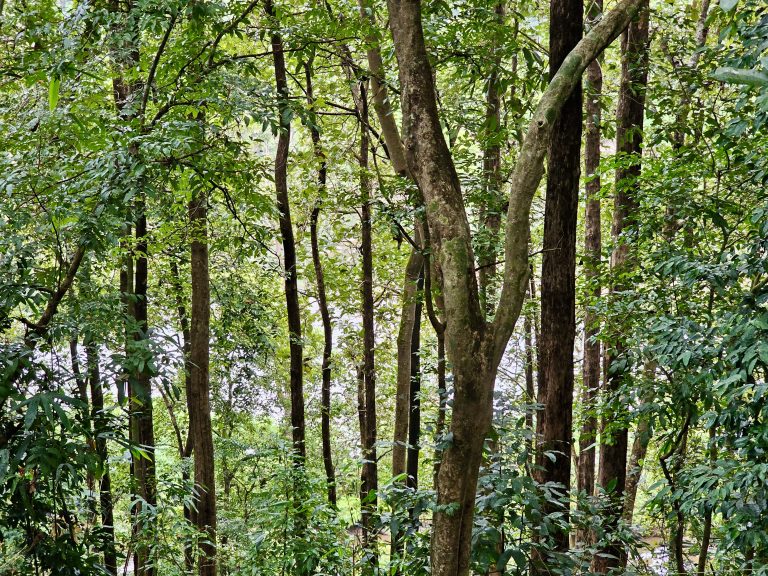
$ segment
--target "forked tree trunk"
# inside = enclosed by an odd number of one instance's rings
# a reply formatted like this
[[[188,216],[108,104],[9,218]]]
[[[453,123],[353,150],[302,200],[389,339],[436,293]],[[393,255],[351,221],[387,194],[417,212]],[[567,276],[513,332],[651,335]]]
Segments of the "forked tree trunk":
[[[637,180],[640,174],[645,95],[647,81],[648,35],[649,25],[647,0],[643,0],[642,8],[637,17],[630,24],[622,38],[622,72],[617,113],[617,154],[628,156],[632,160],[615,171],[616,188],[612,230],[612,237],[616,246],[611,257],[611,268],[618,273],[627,272],[633,264],[630,255],[630,246],[624,233],[630,225],[637,206]],[[607,402],[608,407],[602,417],[601,434],[601,451],[598,484],[610,493],[611,505],[605,522],[608,532],[616,529],[623,510],[623,500],[627,474],[628,432],[626,426],[614,431],[611,438],[607,437],[608,424],[623,420],[621,412],[623,408],[615,402]],[[624,386],[629,375],[629,369],[616,369],[614,362],[624,354],[626,348],[619,336],[614,343],[612,352],[605,359],[609,375],[605,387],[607,396],[615,395]],[[593,568],[596,573],[605,573],[612,569],[626,564],[626,552],[617,544],[604,547],[594,558]],[[620,293],[623,288],[621,284],[611,286],[612,293]],[[618,327],[616,335],[622,332]]]
[[[210,292],[207,224],[207,194],[202,190],[196,190],[189,204],[189,216],[191,240],[191,318],[190,341],[190,391],[192,395],[190,402],[190,429],[194,447],[194,479],[198,497],[196,512],[194,516],[198,530],[206,535],[200,542],[199,576],[216,576],[216,500],[213,439],[211,417],[209,370],[210,310]]]
[[[538,350],[539,402],[544,406],[537,419],[537,434],[539,441],[537,449],[538,478],[541,483],[557,483],[567,492],[570,488],[572,433],[573,382],[573,351],[575,335],[575,277],[576,231],[581,150],[582,104],[580,84],[571,92],[554,124],[549,145],[541,281],[541,323]],[[566,57],[582,37],[583,0],[552,0],[550,4],[550,80],[554,77]],[[567,530],[559,530],[553,534],[555,551],[568,550],[569,540]],[[568,508],[550,502],[544,510],[549,513],[561,512],[568,516]],[[543,562],[534,564],[534,573],[541,574],[549,572],[546,559],[540,558]]]
[[[504,277],[497,311],[492,323],[487,322],[480,304],[470,230],[458,177],[439,120],[433,76],[425,46],[418,0],[389,0],[390,25],[398,62],[408,167],[424,196],[428,228],[436,260],[444,301],[446,349],[454,374],[454,396],[450,443],[443,453],[438,479],[438,508],[434,516],[431,556],[433,576],[465,576],[469,571],[472,527],[478,475],[485,436],[491,420],[493,391],[497,368],[513,330],[525,296],[528,278],[528,249],[530,204],[543,174],[543,163],[553,124],[561,108],[579,82],[584,68],[624,29],[642,0],[624,0],[598,24],[564,61],[536,108],[510,180],[510,197],[505,235]]]

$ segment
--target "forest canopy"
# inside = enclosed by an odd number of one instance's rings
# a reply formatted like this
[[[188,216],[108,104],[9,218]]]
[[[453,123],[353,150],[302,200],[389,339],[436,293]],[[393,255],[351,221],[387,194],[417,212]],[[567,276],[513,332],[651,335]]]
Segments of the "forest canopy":
[[[0,0],[0,575],[320,575],[457,576],[634,574],[683,576],[768,574],[768,6],[761,0],[429,0]]]

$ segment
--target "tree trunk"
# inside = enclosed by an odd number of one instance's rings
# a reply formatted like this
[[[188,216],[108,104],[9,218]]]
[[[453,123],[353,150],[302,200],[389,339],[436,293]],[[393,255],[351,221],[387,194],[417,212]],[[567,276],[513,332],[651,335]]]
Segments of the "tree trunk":
[[[331,450],[330,429],[331,387],[331,361],[333,342],[333,331],[328,306],[323,269],[320,254],[318,239],[318,223],[322,202],[322,198],[326,191],[327,169],[327,161],[320,142],[320,134],[313,108],[315,102],[312,81],[312,62],[306,62],[305,69],[308,104],[313,115],[310,129],[315,158],[318,164],[317,171],[318,196],[310,218],[310,235],[312,259],[317,283],[317,299],[323,327],[324,344],[322,362],[321,409],[321,431],[322,455],[326,476],[328,499],[334,509],[337,505],[335,472]]]
[[[406,449],[409,427],[409,395],[411,379],[411,371],[412,352],[411,341],[414,332],[415,312],[417,297],[417,284],[424,260],[420,250],[413,247],[406,266],[400,321],[397,340],[397,386],[395,404],[395,416],[392,455],[392,472],[393,478],[400,476],[406,472]],[[418,230],[416,226],[416,243],[420,242]]]
[[[365,415],[365,430],[363,450],[364,455],[365,501],[362,509],[363,529],[368,536],[367,551],[369,561],[364,573],[375,574],[378,568],[377,541],[373,533],[378,503],[378,473],[376,444],[377,434],[375,365],[375,341],[372,244],[371,187],[368,172],[368,150],[369,146],[368,133],[365,127],[368,121],[368,107],[366,81],[361,81],[359,86],[361,98],[360,137],[360,154],[359,159],[360,171],[362,246],[362,298],[364,389]]]
[[[647,0],[643,0],[641,11],[622,36],[622,72],[617,113],[617,154],[631,156],[632,162],[617,169],[615,177],[616,188],[612,230],[612,237],[616,246],[611,257],[612,271],[625,273],[632,265],[629,251],[630,245],[624,237],[625,230],[629,227],[637,205],[637,179],[640,175],[645,95],[647,80],[648,37],[649,25]],[[622,421],[621,408],[616,402],[609,402],[609,406],[603,414],[601,428],[601,453],[598,483],[604,489],[610,492],[612,503],[606,522],[608,532],[615,529],[623,510],[623,499],[627,473],[628,432],[626,427],[619,429],[608,439],[606,431],[609,423]],[[617,394],[629,376],[629,369],[619,370],[614,368],[616,360],[624,354],[625,348],[617,326],[614,349],[605,359],[609,374],[605,388],[608,395]],[[595,572],[603,573],[626,564],[626,554],[621,546],[612,545],[604,548],[601,554],[595,556],[593,567]],[[620,293],[624,287],[618,283],[611,287],[612,294]]]
[[[420,222],[415,221],[414,226],[413,244],[406,266],[397,343],[397,383],[395,405],[395,417],[392,454],[392,476],[396,478],[406,473],[406,447],[409,430],[409,394],[411,378],[411,340],[413,332],[416,302],[416,285],[424,259],[421,252]],[[370,81],[370,95],[377,118],[381,127],[381,135],[386,145],[388,155],[394,171],[398,176],[410,178],[405,157],[405,152],[389,97],[379,39],[370,33],[365,39]],[[376,26],[375,8],[371,0],[358,0],[361,17],[368,20],[373,30]],[[392,551],[394,556],[399,548],[397,540],[393,538]]]
[[[627,475],[624,492],[623,517],[628,524],[632,524],[637,493],[647,451],[653,432],[650,420],[650,416],[641,410],[641,415],[637,425],[627,470]],[[646,382],[646,386],[650,386],[654,381],[657,366],[656,362],[648,361],[644,368],[644,378]],[[652,393],[650,389],[643,400],[643,404],[654,402]]]
[[[144,360],[135,370],[131,381],[132,405],[137,408],[132,413],[136,435],[135,439],[145,453],[134,463],[139,489],[139,494],[149,507],[148,511],[153,509],[157,503],[152,389],[151,380],[153,374],[148,360]],[[137,213],[135,227],[136,250],[134,286],[134,320],[136,324],[134,340],[140,354],[151,355],[148,328],[148,251],[146,205],[146,199],[141,192],[137,197],[136,206]],[[139,573],[146,576],[154,576],[155,570],[152,545],[148,544],[138,549],[139,565]],[[143,540],[153,542],[154,521],[148,526],[144,524],[141,528]]]
[[[189,217],[191,238],[191,288],[190,373],[190,390],[192,397],[190,404],[190,427],[194,448],[194,477],[198,498],[195,519],[198,530],[206,535],[200,542],[199,576],[216,576],[216,500],[213,438],[211,420],[209,369],[210,313],[210,293],[207,227],[207,194],[202,190],[197,190],[189,204]]]
[[[423,290],[424,277],[423,270],[419,277],[417,288],[418,293],[415,311],[415,316],[411,341],[410,407],[407,462],[407,485],[414,490],[418,488],[418,470],[419,464],[421,413],[420,406],[421,384],[420,357],[420,338],[422,307],[421,294]]]
[[[172,258],[170,267],[171,273],[171,282],[174,292],[182,338],[182,351],[184,358],[184,378],[187,412],[190,417],[194,409],[193,404],[193,394],[190,378],[191,368],[190,364],[191,338],[189,323],[189,319],[184,301],[183,291],[177,262]],[[182,483],[186,486],[190,478],[189,467],[185,461],[193,454],[194,446],[191,425],[187,431],[186,441],[182,440],[180,429],[178,433],[178,447],[179,455],[182,466]],[[192,545],[191,541],[187,540],[184,547],[185,567],[190,573],[194,568],[194,562]],[[194,507],[185,503],[183,510],[185,520],[191,524],[196,525]]]
[[[303,387],[303,348],[294,237],[290,209],[287,181],[287,164],[289,152],[290,136],[289,96],[283,42],[281,36],[276,27],[271,36],[279,115],[279,129],[274,169],[277,207],[279,212],[279,223],[283,248],[283,261],[285,280],[285,288],[290,344],[290,382],[292,438],[296,465],[302,469],[306,458],[305,435],[305,417]],[[274,8],[271,0],[266,0],[265,7],[267,14],[274,19]],[[277,27],[278,23],[273,21],[273,26]]]
[[[485,120],[481,133],[481,147],[483,151],[483,202],[480,208],[480,218],[481,228],[487,236],[483,248],[478,255],[478,274],[479,294],[482,308],[489,314],[493,309],[494,292],[492,283],[497,271],[497,251],[496,247],[505,200],[502,193],[501,156],[501,101],[502,93],[499,83],[500,56],[495,56],[487,81]],[[501,26],[504,20],[504,1],[496,3],[495,11],[496,23]]]
[[[534,323],[531,316],[535,315],[535,311],[530,311],[524,315],[524,324],[523,328],[524,336],[525,378],[526,387],[525,390],[525,402],[526,406],[525,419],[525,426],[531,435],[526,441],[526,448],[528,456],[527,461],[528,465],[532,464],[532,460],[534,455],[534,416],[536,400],[536,392],[534,378],[535,363],[534,356],[535,342],[533,338],[534,327]],[[535,282],[531,281],[529,289],[529,299],[535,302]]]
[[[602,73],[600,60],[591,61],[587,69],[585,92],[586,129],[584,159],[587,181],[585,186],[586,192],[584,258],[584,273],[587,286],[587,302],[584,315],[584,344],[582,404],[583,418],[579,438],[579,456],[577,486],[578,492],[590,496],[594,495],[595,473],[595,443],[597,439],[597,420],[594,408],[600,384],[600,343],[596,338],[600,328],[598,318],[594,308],[601,295],[599,272],[602,247],[600,194],[601,182],[599,173],[601,153],[601,117]],[[602,0],[593,0],[588,7],[587,18],[590,25],[594,25],[602,14]],[[580,531],[576,541],[587,542],[589,534]]]
[[[480,304],[470,230],[458,177],[439,120],[433,77],[425,46],[418,0],[389,0],[390,23],[399,69],[408,167],[424,196],[428,229],[437,264],[444,302],[446,351],[454,373],[454,397],[450,442],[443,453],[438,479],[438,509],[435,513],[431,551],[431,568],[433,576],[465,576],[469,571],[472,526],[478,475],[485,436],[491,421],[493,392],[497,368],[516,323],[525,295],[529,273],[528,257],[529,219],[531,202],[543,174],[543,163],[554,120],[580,79],[584,68],[624,29],[642,0],[624,0],[598,24],[565,60],[536,107],[510,181],[511,190],[505,234],[504,276],[497,310],[492,323],[487,323]]]
[[[101,528],[103,535],[103,544],[104,566],[110,575],[116,576],[117,572],[117,554],[116,556],[111,478],[109,469],[107,443],[104,435],[108,430],[108,418],[104,410],[104,399],[100,375],[97,344],[88,336],[85,343],[89,386],[91,397],[91,417],[94,425],[95,441],[95,450],[102,467],[102,473],[99,489],[99,498],[101,517]]]
[[[580,84],[571,92],[554,123],[549,143],[541,283],[541,324],[538,350],[539,402],[544,406],[537,419],[537,433],[539,444],[537,448],[538,480],[542,483],[556,483],[569,491],[571,468],[573,386],[574,381],[573,352],[575,333],[575,263],[582,120],[582,100]],[[550,80],[554,77],[566,57],[582,37],[583,0],[551,0],[550,5]],[[568,532],[563,530],[553,534],[555,551],[568,550]],[[568,515],[567,507],[549,503],[547,513],[562,512]],[[548,572],[546,558],[543,564],[533,570],[538,574]]]

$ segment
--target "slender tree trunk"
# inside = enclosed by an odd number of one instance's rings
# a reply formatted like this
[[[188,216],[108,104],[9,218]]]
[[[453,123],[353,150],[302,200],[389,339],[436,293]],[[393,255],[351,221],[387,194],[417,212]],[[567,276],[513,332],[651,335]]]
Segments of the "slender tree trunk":
[[[711,506],[707,506],[704,517],[702,538],[697,566],[697,576],[705,576],[712,529],[713,511]],[[709,439],[709,455],[710,467],[714,470],[717,460],[716,429],[714,426],[710,428]]]
[[[306,512],[302,510],[306,487],[304,478],[306,455],[305,432],[305,411],[303,387],[303,345],[296,260],[296,250],[290,208],[287,179],[287,168],[290,140],[290,107],[284,47],[272,0],[265,0],[265,11],[272,21],[271,41],[278,103],[279,127],[274,168],[276,199],[283,250],[284,282],[288,322],[290,357],[290,417],[292,433],[294,480],[293,492],[295,515],[294,542],[297,549],[304,546],[307,521]],[[306,563],[296,562],[296,575],[306,574]]]
[[[101,528],[103,535],[103,544],[104,566],[109,573],[114,576],[117,572],[117,558],[115,544],[113,505],[107,446],[105,435],[108,429],[108,418],[104,409],[104,400],[99,367],[98,346],[90,337],[86,337],[85,345],[88,374],[88,381],[91,397],[91,417],[94,425],[95,441],[95,450],[102,467],[102,475],[100,479],[99,498],[101,517]]]
[[[210,313],[210,291],[207,228],[207,194],[202,190],[197,190],[189,204],[189,217],[191,237],[191,288],[190,371],[190,390],[192,394],[190,415],[190,429],[194,447],[194,477],[198,498],[195,520],[198,530],[206,535],[200,542],[199,576],[216,576],[216,500],[213,437],[211,419],[209,367]]]
[[[647,84],[649,25],[647,0],[643,0],[642,9],[622,36],[622,72],[617,113],[617,154],[630,156],[632,162],[616,170],[616,188],[612,230],[612,237],[616,246],[611,257],[611,268],[617,272],[625,272],[631,268],[630,245],[625,235],[637,206],[637,180],[641,170],[642,132],[645,103],[645,89]],[[614,486],[611,494],[612,508],[608,513],[606,524],[608,531],[614,530],[623,511],[623,500],[627,474],[628,431],[625,426],[613,432],[612,438],[607,437],[608,424],[622,420],[621,408],[616,401],[608,401],[608,407],[602,417],[601,432],[601,452],[598,483],[604,489]],[[594,558],[593,568],[596,573],[603,573],[626,564],[626,553],[619,545],[610,545]],[[629,369],[621,370],[610,370],[605,389],[608,396],[616,395],[629,377]],[[626,351],[620,335],[615,342],[613,351],[605,357],[606,367],[611,367]],[[620,293],[623,288],[620,283],[610,287],[613,294]]]
[[[594,307],[601,295],[599,275],[602,247],[600,194],[601,182],[599,173],[601,154],[601,117],[602,73],[600,59],[591,61],[587,69],[585,92],[586,129],[584,159],[586,175],[585,241],[584,274],[587,285],[586,296],[587,300],[584,317],[584,344],[582,404],[583,418],[579,438],[579,455],[577,485],[578,492],[590,496],[594,495],[595,473],[595,443],[597,439],[597,420],[594,408],[600,384],[600,342],[596,339],[600,326]],[[587,12],[587,20],[592,26],[602,14],[602,0],[591,0]],[[587,532],[581,531],[577,535],[577,541],[586,543],[590,536]]]
[[[534,349],[535,343],[533,339],[533,322],[531,317],[535,312],[530,311],[524,315],[524,324],[523,328],[524,336],[525,378],[526,387],[525,390],[525,402],[527,406],[525,416],[525,426],[531,435],[526,441],[526,447],[528,455],[527,463],[531,465],[533,456],[534,442],[534,422],[533,418],[535,410],[534,406],[536,403],[536,394],[534,378]],[[535,297],[535,285],[532,281],[529,290],[529,299],[533,301]]]
[[[174,292],[182,338],[182,351],[184,358],[184,378],[187,412],[190,416],[194,409],[190,377],[191,371],[190,361],[191,343],[191,337],[189,323],[189,319],[184,301],[184,296],[177,261],[173,259],[170,266],[171,274],[171,282]],[[192,455],[194,447],[191,425],[187,431],[186,440],[182,440],[180,429],[178,433],[178,449],[182,470],[182,482],[185,487],[190,479],[190,472],[188,464],[185,460]],[[184,546],[185,562],[186,569],[191,572],[194,568],[192,541],[187,541]],[[196,521],[194,517],[195,511],[193,507],[185,503],[183,509],[184,518],[188,523],[196,525]]]
[[[421,411],[420,407],[421,389],[420,350],[420,340],[422,308],[421,294],[423,290],[424,277],[423,270],[419,277],[417,289],[419,294],[415,310],[415,316],[411,341],[411,364],[410,409],[407,462],[407,485],[414,490],[418,488],[418,474],[420,445]]]
[[[274,172],[277,204],[283,248],[283,260],[290,346],[290,373],[291,419],[292,435],[296,464],[303,469],[306,456],[305,437],[305,417],[303,387],[303,349],[295,247],[287,184],[287,165],[290,141],[289,96],[283,42],[280,34],[276,28],[271,37],[280,122]],[[265,6],[268,15],[274,19],[274,9],[271,0],[267,0]]]
[[[397,343],[397,383],[395,405],[395,417],[392,454],[392,477],[402,476],[406,471],[406,449],[409,427],[409,396],[411,372],[411,341],[414,323],[416,302],[416,285],[424,259],[421,252],[420,222],[414,221],[414,242],[406,266]],[[389,97],[380,45],[377,37],[371,34],[366,37],[366,50],[370,79],[370,95],[393,170],[398,176],[410,178],[406,162],[404,149]],[[373,30],[376,26],[375,7],[371,0],[358,0],[361,17],[368,20]],[[397,539],[393,539],[392,552],[394,557],[399,549]]]
[[[378,557],[376,539],[373,533],[378,504],[378,473],[376,444],[377,434],[375,365],[375,343],[372,242],[371,187],[368,172],[368,150],[369,146],[368,133],[365,127],[368,121],[367,94],[366,81],[360,81],[361,102],[360,147],[360,169],[362,244],[362,298],[364,379],[365,421],[364,453],[365,485],[366,496],[362,511],[363,528],[368,536],[368,546],[369,564],[366,569],[366,573],[375,574],[378,567]]]
[[[625,486],[623,517],[628,524],[632,524],[637,493],[649,444],[653,433],[649,415],[641,412],[641,416],[637,425],[627,470],[627,476]],[[644,378],[648,386],[654,381],[657,364],[650,360],[644,367]],[[646,404],[653,401],[652,393],[648,392],[642,403]]]
[[[145,361],[135,369],[131,382],[132,404],[136,408],[132,413],[135,423],[136,441],[145,453],[134,464],[139,487],[139,494],[146,503],[148,508],[145,512],[151,515],[157,503],[152,387],[151,380],[153,374],[148,361]],[[143,354],[149,354],[148,311],[148,243],[147,232],[146,199],[141,192],[137,197],[136,204],[135,243],[136,249],[134,288],[134,319],[136,326],[134,338],[137,348]],[[139,564],[139,573],[146,576],[154,576],[155,572],[153,547],[155,524],[150,515],[149,524],[141,527],[142,539],[149,543],[140,545],[138,550]]]
[[[400,321],[397,340],[397,386],[395,404],[395,416],[392,455],[392,473],[394,478],[406,473],[406,446],[408,438],[409,422],[409,396],[411,376],[412,347],[411,342],[414,332],[416,303],[417,299],[417,284],[424,260],[420,250],[413,248],[406,265]],[[420,239],[417,225],[415,238],[418,243]]]
[[[573,386],[574,380],[573,352],[575,333],[575,263],[582,120],[582,101],[580,84],[571,93],[554,124],[549,145],[544,230],[541,288],[541,325],[538,349],[539,402],[544,406],[537,419],[537,435],[539,439],[537,450],[538,479],[542,483],[556,483],[569,491],[571,468]],[[550,5],[550,80],[554,77],[566,57],[582,37],[583,0],[551,0]],[[567,550],[569,543],[567,530],[553,533],[555,551]],[[568,509],[555,504],[547,506],[547,512],[564,512],[567,518]],[[549,571],[543,557],[544,562],[535,568],[537,575]]]
[[[495,56],[487,81],[485,119],[480,142],[483,153],[483,189],[484,196],[479,215],[482,228],[486,237],[485,245],[478,255],[478,276],[479,294],[482,308],[488,313],[492,312],[494,292],[492,283],[497,271],[497,245],[505,199],[502,192],[501,157],[501,102],[502,92],[499,83],[500,56]],[[503,1],[499,1],[495,8],[496,24],[503,25],[505,9]]]
[[[316,278],[318,306],[320,310],[323,328],[324,344],[322,362],[321,409],[321,430],[322,454],[326,477],[328,500],[332,507],[336,509],[337,501],[335,472],[332,455],[330,435],[331,379],[332,374],[331,361],[333,345],[333,332],[327,299],[324,275],[320,254],[318,238],[318,223],[322,202],[322,198],[326,191],[327,169],[327,161],[321,145],[317,118],[313,113],[310,128],[315,158],[318,164],[317,171],[318,196],[310,218],[310,235],[312,259]],[[307,97],[311,112],[313,112],[314,100],[312,77],[312,62],[306,62],[305,66]]]

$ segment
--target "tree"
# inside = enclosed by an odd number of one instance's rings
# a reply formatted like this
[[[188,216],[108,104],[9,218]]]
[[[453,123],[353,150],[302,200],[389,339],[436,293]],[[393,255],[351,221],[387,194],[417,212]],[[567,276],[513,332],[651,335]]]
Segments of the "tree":
[[[548,161],[541,280],[541,324],[538,342],[538,401],[544,406],[537,419],[539,481],[557,483],[567,492],[570,488],[573,396],[573,350],[575,334],[575,297],[576,229],[581,157],[582,98],[580,83],[571,93],[553,124],[547,157]],[[554,77],[562,63],[582,37],[583,2],[579,0],[553,0],[550,4],[550,78]],[[556,550],[568,549],[568,533],[559,530],[554,536]],[[561,507],[549,505],[550,510],[554,511]]]
[[[616,135],[617,151],[626,165],[616,170],[615,181],[616,190],[611,233],[615,248],[611,256],[611,268],[619,279],[628,272],[633,262],[631,255],[631,239],[626,235],[631,229],[635,211],[639,201],[637,183],[641,168],[640,160],[648,67],[648,43],[649,21],[647,2],[622,36],[622,74],[616,118]],[[612,505],[607,522],[609,530],[616,528],[623,509],[623,500],[627,471],[628,430],[617,395],[630,376],[627,360],[623,355],[626,349],[618,335],[605,359],[608,370],[604,402],[606,406],[601,425],[601,452],[598,483],[610,496]],[[593,566],[596,572],[603,573],[626,563],[626,554],[620,545],[614,544],[595,556]],[[611,286],[612,295],[621,292],[623,286],[620,280]]]
[[[522,306],[528,278],[528,233],[530,202],[544,171],[542,165],[553,122],[587,66],[625,27],[640,5],[636,0],[624,1],[611,12],[568,55],[538,104],[510,180],[511,190],[505,237],[505,270],[498,310],[494,321],[488,324],[480,307],[469,227],[457,175],[440,126],[433,80],[427,55],[421,23],[420,3],[416,0],[389,0],[390,24],[398,62],[408,167],[424,195],[427,223],[440,272],[446,319],[446,350],[453,367],[455,393],[451,426],[451,445],[443,452],[438,481],[438,510],[435,515],[432,543],[432,573],[438,576],[467,574],[469,569],[471,534],[475,495],[484,439],[491,419],[492,395],[497,368]]]

